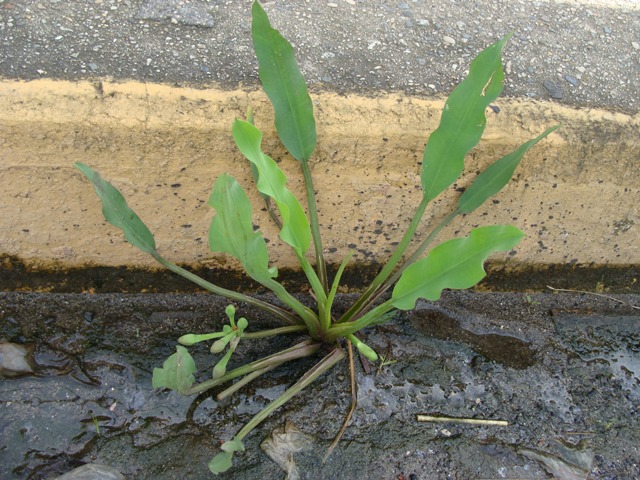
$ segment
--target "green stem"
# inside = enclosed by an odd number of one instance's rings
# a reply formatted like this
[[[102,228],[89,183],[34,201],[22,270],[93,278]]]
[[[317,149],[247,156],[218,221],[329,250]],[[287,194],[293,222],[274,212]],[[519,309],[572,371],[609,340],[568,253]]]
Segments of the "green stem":
[[[430,233],[414,252],[393,274],[375,293],[361,308],[359,312],[352,318],[352,320],[365,312],[392,286],[396,283],[404,271],[412,264],[419,259],[431,243],[437,236],[441,230],[451,223],[451,222],[460,212],[456,210],[444,218]]]
[[[304,305],[294,297],[278,282],[270,278],[269,280],[261,282],[265,287],[270,289],[281,301],[294,310],[306,325],[309,332],[312,337],[317,338],[319,331],[319,323],[317,315],[309,308]]]
[[[287,311],[276,306],[240,293],[229,290],[215,285],[165,259],[156,252],[153,256],[161,265],[203,288],[211,292],[225,297],[231,300],[245,303],[268,312],[279,318],[289,324],[299,324],[303,321],[298,317]]]
[[[318,316],[321,320],[325,315],[326,293],[318,276],[306,257],[305,257],[296,251],[299,262],[310,284],[317,301],[318,309]]]
[[[336,348],[302,376],[295,384],[284,392],[281,396],[274,400],[256,415],[235,435],[234,440],[241,440],[253,430],[273,412],[305,388],[340,361],[345,357],[345,352],[338,348]]]
[[[316,266],[319,278],[325,294],[328,292],[328,283],[326,265],[324,257],[321,237],[320,233],[316,199],[311,173],[307,161],[300,161],[305,181],[311,231],[315,250]]]
[[[460,212],[459,210],[455,210],[445,217],[430,233],[420,245],[408,259],[404,261],[400,268],[387,280],[383,286],[383,289],[386,290],[398,280],[403,272],[412,264],[419,259],[434,239],[435,239],[442,229],[449,225]]]
[[[365,291],[349,310],[338,320],[339,323],[348,321],[361,310],[363,306],[367,304],[370,298],[391,274],[400,261],[413,237],[425,212],[428,201],[427,197],[423,196],[422,200],[415,213],[410,224],[405,233],[401,241],[396,248],[390,259]]]
[[[231,395],[255,379],[264,374],[272,370],[278,366],[276,365],[272,365],[259,370],[257,370],[247,375],[238,381],[228,388],[218,394],[216,397],[219,400],[223,400]]]
[[[290,348],[269,356],[250,363],[226,373],[225,375],[216,379],[212,379],[193,386],[186,390],[183,394],[188,395],[197,394],[236,378],[270,366],[277,366],[292,360],[309,356],[317,352],[322,345],[311,340],[307,340],[296,345]]]
[[[376,321],[395,308],[392,304],[392,300],[388,300],[374,308],[353,322],[345,322],[333,325],[325,336],[326,342],[334,341],[341,337],[344,337],[350,334],[352,334],[376,322]]]
[[[242,339],[256,339],[263,338],[285,334],[292,333],[303,332],[307,331],[307,327],[304,325],[293,325],[291,326],[287,326],[266,330],[256,332],[244,333],[244,331],[242,335]]]
[[[348,262],[355,253],[352,249],[345,258],[341,264],[338,270],[332,283],[332,287],[326,300],[325,312],[325,316],[320,316],[321,325],[322,331],[327,331],[331,325],[331,316],[332,306],[340,281],[341,277]]]

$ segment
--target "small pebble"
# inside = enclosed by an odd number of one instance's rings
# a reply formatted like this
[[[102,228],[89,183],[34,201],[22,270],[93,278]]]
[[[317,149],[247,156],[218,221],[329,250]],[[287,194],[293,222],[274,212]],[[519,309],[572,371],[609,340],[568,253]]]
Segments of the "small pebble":
[[[564,90],[559,86],[551,80],[546,80],[542,83],[548,92],[551,98],[558,99],[562,99],[564,95]]]
[[[574,86],[578,86],[580,82],[579,81],[578,79],[570,75],[566,75],[565,78],[565,80],[569,83]]]
[[[443,42],[449,45],[455,45],[455,39],[449,36],[443,36]]]

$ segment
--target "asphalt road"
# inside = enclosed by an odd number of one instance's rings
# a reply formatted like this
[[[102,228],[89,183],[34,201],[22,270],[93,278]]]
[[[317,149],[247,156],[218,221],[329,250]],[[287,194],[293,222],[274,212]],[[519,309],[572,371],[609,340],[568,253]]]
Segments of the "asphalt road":
[[[263,3],[273,23],[295,46],[304,76],[315,88],[371,94],[387,90],[422,96],[447,93],[463,75],[473,55],[509,31],[515,34],[505,53],[507,77],[505,92],[507,96],[523,96],[577,106],[599,107],[636,114],[640,105],[640,1],[632,0],[589,1],[558,3],[524,0],[414,0],[396,1],[374,0],[288,0]],[[194,0],[0,0],[0,78],[32,80],[37,78],[138,80],[198,87],[251,88],[257,84],[256,66],[250,40],[250,1]]]

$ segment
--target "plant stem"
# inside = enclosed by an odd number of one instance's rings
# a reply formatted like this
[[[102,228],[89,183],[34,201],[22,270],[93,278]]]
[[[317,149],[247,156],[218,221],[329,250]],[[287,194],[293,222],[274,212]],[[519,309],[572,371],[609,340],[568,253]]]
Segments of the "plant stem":
[[[303,320],[291,313],[274,305],[268,303],[237,292],[232,291],[215,285],[165,259],[156,252],[153,256],[161,265],[203,288],[211,292],[225,297],[232,300],[245,303],[268,312],[289,324],[301,324]]]
[[[285,391],[281,396],[274,400],[256,415],[235,435],[234,440],[241,440],[255,428],[274,411],[285,403],[305,388],[340,361],[345,357],[344,351],[339,348],[336,348],[302,376],[296,383]]]
[[[391,277],[386,280],[383,284],[367,302],[363,304],[360,310],[352,319],[352,320],[363,314],[373,304],[392,286],[397,282],[403,272],[412,264],[417,261],[443,228],[445,228],[460,212],[456,210],[444,218],[430,233],[420,245],[408,259],[404,261],[402,265],[395,271]]]
[[[332,283],[331,289],[328,296],[326,300],[325,312],[325,316],[320,316],[321,327],[324,331],[328,330],[331,325],[331,312],[333,303],[339,284],[341,277],[348,262],[354,254],[353,249],[345,258],[341,264],[336,274]]]
[[[410,242],[414,235],[425,212],[428,201],[427,197],[423,196],[422,200],[415,213],[401,241],[396,248],[390,259],[365,291],[349,310],[338,320],[338,323],[349,321],[352,317],[360,311],[363,306],[367,304],[369,299],[377,290],[389,276],[400,261]]]
[[[259,332],[242,333],[242,339],[256,339],[269,337],[283,334],[292,333],[302,332],[307,331],[307,327],[304,325],[294,325],[290,326],[286,326],[273,329],[258,331]]]
[[[356,320],[351,322],[346,322],[335,324],[330,328],[325,338],[326,342],[334,341],[338,338],[354,333],[368,326],[395,308],[392,303],[392,299],[387,301],[377,306]]]
[[[357,406],[357,389],[355,379],[355,368],[353,352],[353,347],[350,341],[347,341],[349,358],[351,395],[352,397],[350,408],[338,433],[323,457],[322,461],[324,464],[343,436]]]
[[[271,366],[276,366],[292,360],[309,356],[317,352],[322,345],[311,340],[306,340],[290,348],[269,356],[250,363],[226,373],[225,375],[216,379],[212,379],[193,386],[185,391],[183,395],[190,395],[199,393],[238,377]]]
[[[325,309],[326,305],[326,293],[322,284],[318,276],[306,257],[297,251],[296,252],[299,262],[308,280],[316,299],[316,301],[318,308],[318,317],[320,321],[320,328],[323,329],[322,320],[326,315]]]
[[[304,305],[294,297],[278,282],[272,279],[269,279],[261,282],[264,286],[268,288],[284,303],[294,310],[305,323],[310,334],[313,338],[317,338],[320,326],[317,315],[309,308]]]
[[[323,253],[323,249],[319,225],[316,200],[315,191],[311,174],[307,161],[300,161],[304,177],[310,221],[310,226],[314,245],[316,261],[316,267],[321,284],[326,295],[328,291],[328,283],[326,265]]]
[[[257,370],[249,374],[239,380],[230,387],[219,393],[216,397],[219,400],[223,400],[231,395],[237,391],[244,386],[265,373],[272,370],[278,366],[276,365],[272,365],[259,370]]]

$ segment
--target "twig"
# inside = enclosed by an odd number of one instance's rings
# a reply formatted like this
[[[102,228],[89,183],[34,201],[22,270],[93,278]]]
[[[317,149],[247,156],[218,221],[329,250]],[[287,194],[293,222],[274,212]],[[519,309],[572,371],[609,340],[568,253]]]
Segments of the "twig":
[[[350,409],[338,433],[332,443],[323,457],[323,463],[326,461],[341,439],[351,419],[357,405],[357,389],[355,379],[355,368],[353,356],[353,350],[352,343],[347,339],[348,347],[350,372],[351,388],[352,400]]]
[[[640,306],[637,306],[623,301],[611,296],[597,293],[593,292],[578,290],[558,288],[550,287],[552,286],[547,286],[547,288],[553,291],[558,291],[565,292],[586,294],[600,297],[604,298],[620,303],[633,309],[640,310]]]
[[[487,420],[479,419],[464,418],[448,417],[441,417],[425,415],[417,415],[416,419],[420,422],[427,422],[450,423],[457,423],[477,425],[505,426],[507,426],[510,424],[504,420],[495,420],[491,419]]]

